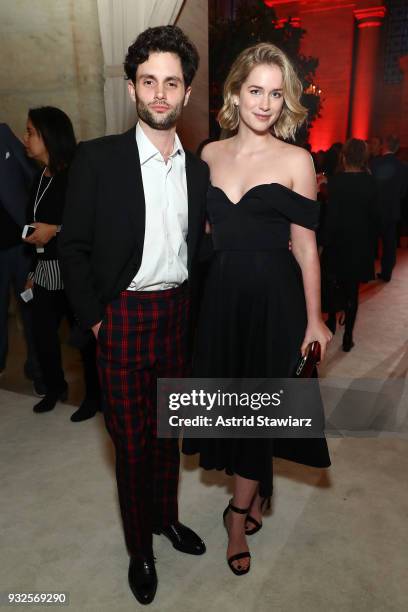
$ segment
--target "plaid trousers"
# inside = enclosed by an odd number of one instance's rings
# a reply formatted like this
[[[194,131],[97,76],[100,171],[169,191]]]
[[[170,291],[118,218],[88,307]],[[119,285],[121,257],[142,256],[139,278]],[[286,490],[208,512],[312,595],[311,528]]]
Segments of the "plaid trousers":
[[[178,439],[157,439],[156,386],[158,377],[184,377],[189,375],[188,347],[187,341],[189,310],[188,290],[185,284],[175,289],[139,292],[123,291],[118,298],[109,304],[99,331],[97,360],[103,398],[105,423],[116,449],[116,474],[120,507],[127,547],[130,554],[134,556],[152,554],[152,533],[164,528],[178,520],[178,508],[177,495],[179,471],[179,454]]]

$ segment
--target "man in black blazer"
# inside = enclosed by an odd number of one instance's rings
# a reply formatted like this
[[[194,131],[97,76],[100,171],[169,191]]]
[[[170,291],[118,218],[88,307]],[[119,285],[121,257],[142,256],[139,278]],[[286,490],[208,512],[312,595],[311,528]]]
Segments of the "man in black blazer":
[[[376,276],[387,283],[391,280],[392,272],[396,262],[397,240],[397,225],[401,215],[401,202],[407,191],[408,183],[408,167],[396,157],[399,146],[399,140],[393,136],[388,136],[385,140],[383,155],[373,158],[370,163],[370,169],[377,182],[379,199],[380,217],[380,235],[382,242],[381,271]]]
[[[37,167],[26,157],[23,144],[13,133],[7,124],[1,122],[0,127],[0,373],[4,370],[8,351],[8,311],[10,287],[14,286],[17,302],[19,304],[27,346],[27,358],[24,368],[26,375],[34,381],[34,388],[38,395],[44,395],[45,389],[41,376],[41,372],[34,346],[31,315],[31,305],[23,303],[20,294],[24,289],[31,263],[21,236],[23,227],[26,222],[26,212],[30,187]]]
[[[60,251],[65,289],[83,329],[92,329],[98,341],[98,363],[102,387],[106,425],[115,446],[117,484],[126,542],[130,555],[129,584],[138,601],[145,604],[153,600],[157,585],[152,546],[152,533],[163,533],[177,550],[192,554],[205,553],[205,545],[193,531],[178,521],[177,495],[179,456],[178,441],[157,438],[156,407],[156,382],[158,377],[184,377],[189,373],[189,348],[190,312],[196,291],[196,272],[199,244],[204,233],[205,197],[208,185],[208,169],[205,164],[183,149],[176,133],[176,122],[190,95],[190,85],[198,65],[198,52],[180,29],[174,26],[162,26],[144,31],[129,48],[125,63],[129,92],[136,105],[139,121],[136,127],[119,136],[110,136],[81,144],[70,172],[68,197],[60,240]]]

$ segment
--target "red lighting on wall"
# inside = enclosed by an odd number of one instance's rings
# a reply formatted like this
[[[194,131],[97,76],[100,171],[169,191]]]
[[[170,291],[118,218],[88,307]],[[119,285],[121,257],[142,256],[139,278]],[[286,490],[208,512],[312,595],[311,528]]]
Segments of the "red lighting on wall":
[[[305,28],[307,34],[302,41],[301,50],[303,54],[319,57],[319,64],[316,74],[316,80],[324,91],[322,115],[316,119],[310,131],[309,141],[313,150],[329,148],[334,141],[344,141],[349,134],[356,137],[367,138],[382,118],[383,112],[376,107],[376,89],[378,85],[378,64],[381,48],[381,28],[387,13],[386,0],[291,0],[263,0],[264,6],[276,11],[274,22],[276,28],[285,28],[289,22],[292,26]],[[321,95],[318,86],[312,83],[306,87],[305,93],[313,95]],[[408,101],[408,59],[404,61],[406,89],[406,97]],[[400,122],[406,124],[406,138],[408,143],[408,122]],[[347,112],[350,105],[350,118],[347,120]],[[287,18],[291,14],[295,13],[295,18]],[[350,74],[354,75],[352,83]]]
[[[270,8],[275,7],[279,5],[284,5],[289,3],[291,1],[289,0],[263,0],[265,5]]]
[[[362,9],[358,9],[354,10],[354,14],[356,19],[358,23],[358,28],[377,27],[381,26],[384,17],[386,13],[386,6],[381,6],[379,7],[374,7]]]
[[[399,64],[400,68],[404,73],[407,72],[408,72],[408,55],[404,55],[399,58]]]
[[[363,29],[361,28],[373,27],[377,27],[381,25],[381,22],[379,21],[366,21],[368,22],[363,22],[358,24],[358,28]]]

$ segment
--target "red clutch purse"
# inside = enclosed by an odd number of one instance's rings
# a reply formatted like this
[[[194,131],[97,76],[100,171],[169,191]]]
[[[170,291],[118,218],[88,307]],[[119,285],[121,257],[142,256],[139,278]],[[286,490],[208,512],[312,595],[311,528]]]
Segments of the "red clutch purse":
[[[310,378],[312,375],[316,366],[319,362],[321,358],[321,349],[319,341],[314,341],[308,345],[305,355],[301,357],[296,367],[294,376],[298,378]]]

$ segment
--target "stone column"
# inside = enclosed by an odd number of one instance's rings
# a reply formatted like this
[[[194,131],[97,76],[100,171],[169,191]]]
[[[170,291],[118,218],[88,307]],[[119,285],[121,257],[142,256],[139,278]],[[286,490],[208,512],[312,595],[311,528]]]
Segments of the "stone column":
[[[352,102],[351,127],[351,136],[356,138],[367,139],[370,135],[371,124],[376,82],[376,75],[378,68],[378,55],[380,40],[380,30],[386,10],[384,5],[374,7],[355,9],[354,14],[357,21],[358,31],[356,61],[354,75],[354,86]]]
[[[176,23],[197,46],[200,56],[199,68],[192,84],[192,93],[188,105],[184,108],[181,118],[178,123],[177,130],[184,147],[194,152],[202,141],[208,138],[209,132],[209,105],[208,84],[209,80],[208,69],[208,0],[186,0],[181,11]]]

